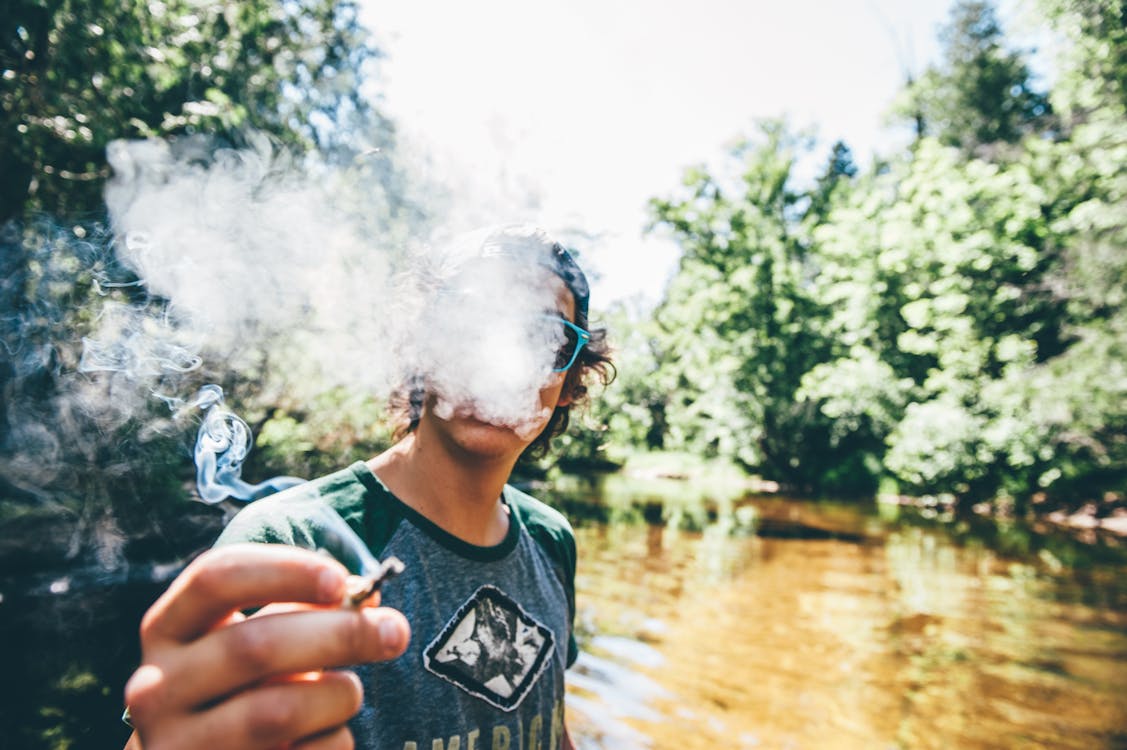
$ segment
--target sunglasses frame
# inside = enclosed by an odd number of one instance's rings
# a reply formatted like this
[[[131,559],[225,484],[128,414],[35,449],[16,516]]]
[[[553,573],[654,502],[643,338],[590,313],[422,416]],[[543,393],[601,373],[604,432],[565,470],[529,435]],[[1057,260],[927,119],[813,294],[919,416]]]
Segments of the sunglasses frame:
[[[591,334],[587,331],[563,317],[555,315],[543,315],[544,319],[562,323],[576,334],[577,338],[577,342],[569,360],[564,367],[553,368],[552,372],[558,373],[568,371],[573,365],[582,349],[591,340]]]

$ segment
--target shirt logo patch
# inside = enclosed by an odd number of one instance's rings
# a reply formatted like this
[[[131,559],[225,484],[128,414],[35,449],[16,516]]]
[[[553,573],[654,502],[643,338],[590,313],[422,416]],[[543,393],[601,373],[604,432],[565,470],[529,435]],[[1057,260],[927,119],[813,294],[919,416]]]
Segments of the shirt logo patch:
[[[521,703],[549,662],[555,647],[553,633],[523,610],[518,604],[496,587],[484,584],[458,610],[423,653],[424,666],[427,670],[467,692],[505,711],[511,711]]]

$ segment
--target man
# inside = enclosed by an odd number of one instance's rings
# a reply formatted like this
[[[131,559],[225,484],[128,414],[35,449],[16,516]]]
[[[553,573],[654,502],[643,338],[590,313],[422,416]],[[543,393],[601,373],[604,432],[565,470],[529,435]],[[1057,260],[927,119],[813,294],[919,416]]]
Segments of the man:
[[[440,259],[421,288],[420,318],[428,323],[407,355],[415,371],[402,403],[402,438],[373,459],[252,505],[233,521],[214,549],[190,565],[142,621],[142,665],[125,688],[136,732],[131,742],[144,748],[332,748],[356,746],[400,750],[487,750],[573,747],[563,724],[564,669],[574,661],[574,538],[562,515],[506,484],[517,461],[526,450],[544,450],[552,436],[566,428],[570,406],[586,394],[586,381],[593,372],[607,382],[612,372],[602,333],[587,331],[587,279],[568,253],[540,230],[509,227],[480,234]],[[407,567],[383,593],[383,606],[341,610],[347,573],[337,562],[292,546],[310,532],[293,496],[317,497],[344,517],[376,556],[397,555]],[[356,672],[317,671],[357,663]],[[271,604],[249,620],[240,611]]]

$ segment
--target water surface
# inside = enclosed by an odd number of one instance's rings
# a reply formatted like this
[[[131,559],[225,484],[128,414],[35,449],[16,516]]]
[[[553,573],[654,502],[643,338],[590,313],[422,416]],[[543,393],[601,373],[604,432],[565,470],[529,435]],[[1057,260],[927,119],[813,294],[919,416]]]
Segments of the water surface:
[[[638,494],[633,500],[637,514],[625,512],[631,501],[601,496],[602,520],[576,520],[579,549],[578,619],[583,655],[569,677],[569,723],[582,748],[1106,748],[1127,747],[1127,566],[1084,552],[1070,555],[1068,540],[1053,546],[1038,536],[975,535],[962,525],[918,524],[878,517],[875,506],[800,502],[767,498],[687,504]],[[571,510],[582,507],[574,495],[560,501]]]

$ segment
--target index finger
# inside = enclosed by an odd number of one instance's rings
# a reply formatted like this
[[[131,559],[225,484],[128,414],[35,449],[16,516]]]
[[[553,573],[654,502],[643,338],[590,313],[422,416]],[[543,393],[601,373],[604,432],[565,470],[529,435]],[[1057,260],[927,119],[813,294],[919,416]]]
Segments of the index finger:
[[[179,575],[146,614],[142,622],[142,635],[184,642],[195,640],[233,612],[276,602],[300,602],[325,605],[339,603],[344,595],[347,572],[343,565],[329,557],[307,550],[286,545],[238,544],[208,550],[194,561]]]

